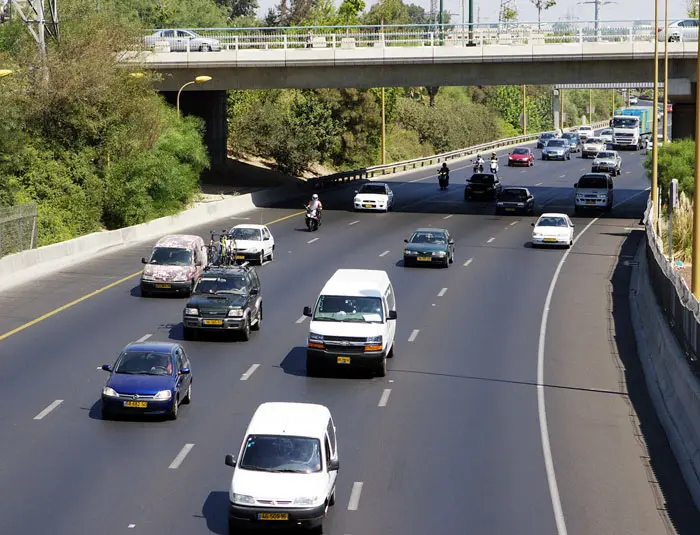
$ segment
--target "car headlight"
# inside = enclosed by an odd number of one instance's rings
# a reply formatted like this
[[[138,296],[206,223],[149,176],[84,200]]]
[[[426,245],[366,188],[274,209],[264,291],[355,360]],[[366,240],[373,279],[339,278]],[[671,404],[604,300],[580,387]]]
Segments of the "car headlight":
[[[110,387],[105,386],[103,389],[102,393],[104,396],[113,397],[118,397],[118,393],[113,389]]]
[[[438,252],[433,252],[433,256],[443,257],[446,256],[447,253],[444,251],[436,251]]]
[[[533,237],[538,238],[542,237],[542,233],[537,231],[536,230],[533,234]]]
[[[169,390],[164,390],[160,391],[155,395],[153,399],[155,400],[166,401],[171,399],[172,397],[172,392]]]
[[[503,206],[503,202],[497,202],[497,204],[496,202],[497,206]]]
[[[416,251],[408,250],[404,250],[404,255],[409,255],[407,256],[416,255],[417,253]]]
[[[228,317],[242,317],[243,315],[243,310],[241,309],[232,309],[227,313]]]
[[[247,251],[252,253],[256,253],[260,252],[261,249],[260,246],[252,246],[248,248]]]
[[[255,503],[255,499],[251,496],[247,495],[235,494],[235,492],[232,496],[233,499],[233,503],[237,504],[248,505],[254,505]]]
[[[295,499],[293,503],[294,505],[307,506],[313,506],[322,500],[318,497],[300,497]]]
[[[380,334],[380,336],[368,337],[366,340],[366,344],[375,345],[381,345],[383,342],[383,338]]]
[[[523,207],[524,205],[524,203],[520,202],[518,203],[517,204],[518,207]]]
[[[198,308],[186,307],[184,313],[186,315],[198,315]]]
[[[309,340],[311,341],[322,342],[325,340],[324,339],[323,335],[318,334],[314,333],[310,333],[309,336]]]
[[[182,273],[175,276],[174,275],[173,281],[176,282],[181,282],[186,280],[186,274]]]

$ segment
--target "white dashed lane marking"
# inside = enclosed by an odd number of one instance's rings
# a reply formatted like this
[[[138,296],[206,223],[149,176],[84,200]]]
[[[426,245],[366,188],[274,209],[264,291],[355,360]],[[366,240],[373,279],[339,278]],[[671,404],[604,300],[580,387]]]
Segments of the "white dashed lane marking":
[[[63,400],[58,399],[60,400],[56,400],[49,405],[32,419],[36,420],[40,420],[42,419],[58,407],[63,401]]]
[[[254,372],[260,367],[260,364],[252,364],[248,369],[240,378],[241,381],[245,381],[249,379]]]
[[[542,184],[542,182],[538,182],[540,183],[536,183],[535,186],[541,186]]]
[[[379,407],[385,407],[387,404],[391,393],[391,389],[384,389],[379,401],[378,406]]]
[[[348,505],[348,510],[353,511],[358,510],[363,486],[363,482],[354,482],[353,485]]]
[[[472,263],[473,259],[474,258],[471,258],[467,260],[463,265],[465,267],[467,267]]]
[[[490,243],[494,241],[495,239],[496,238],[492,237],[488,239],[487,242],[488,243]]]
[[[408,339],[408,342],[412,342],[415,340],[419,333],[419,329],[416,329],[412,331]]]
[[[133,529],[135,528],[135,524],[130,524],[126,527],[129,529]]]
[[[307,244],[310,244],[314,242],[319,240],[319,238],[314,238],[312,239],[308,241],[307,240]]]
[[[145,335],[135,341],[135,343],[140,343],[144,342],[153,335],[151,334],[145,334]]]
[[[379,257],[383,257],[387,255],[391,251],[387,250],[379,254]]]
[[[443,297],[446,292],[448,288],[442,288],[438,294],[438,297]]]
[[[303,315],[295,321],[297,322],[295,323],[299,324],[303,323],[305,321],[306,317],[306,316]]]
[[[451,215],[448,215],[442,218],[445,220],[449,219],[453,217],[453,214],[449,214]]]
[[[190,452],[194,446],[194,444],[185,444],[181,450],[169,466],[169,469],[178,469],[186,457]]]
[[[361,221],[358,220],[351,222],[347,225],[350,226],[351,226],[356,224],[360,222]]]
[[[511,221],[510,226],[513,226],[517,224],[519,222],[517,221],[513,221],[515,222],[512,222]]]

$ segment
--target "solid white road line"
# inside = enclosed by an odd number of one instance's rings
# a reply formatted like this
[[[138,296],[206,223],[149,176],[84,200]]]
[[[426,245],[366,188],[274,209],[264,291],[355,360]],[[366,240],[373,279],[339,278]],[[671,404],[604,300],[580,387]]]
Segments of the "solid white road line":
[[[443,297],[446,292],[448,288],[442,288],[438,294],[438,297]]]
[[[387,255],[391,251],[387,250],[379,254],[379,257],[383,257]]]
[[[488,243],[490,243],[494,241],[495,239],[495,237],[492,237],[488,239],[487,242]]]
[[[356,224],[360,222],[361,221],[358,220],[351,222],[347,225],[350,226],[351,226]]]
[[[296,323],[299,324],[303,323],[306,319],[307,316],[302,315],[301,317],[296,320]]]
[[[453,217],[453,214],[450,214],[444,217],[442,218],[445,220],[449,219]]]
[[[128,529],[131,529],[135,528],[135,524],[130,524],[126,527],[128,527]]]
[[[549,489],[558,535],[567,535],[567,530],[556,478],[551,449],[546,413],[544,383],[544,357],[547,323],[553,293],[563,265],[572,249],[567,249],[558,264],[550,284],[546,298],[542,315],[539,337],[537,368],[537,390],[538,412],[542,446]],[[599,218],[595,218],[589,222],[573,241],[574,246],[579,239]]]
[[[189,443],[184,446],[169,466],[169,469],[178,469],[186,457],[190,452],[194,446],[194,444],[189,444]]]
[[[416,338],[417,337],[420,330],[418,329],[416,329],[412,331],[408,339],[408,342],[413,342]]]
[[[241,382],[242,381],[248,380],[253,373],[260,367],[260,364],[252,364],[248,369],[240,378]]]
[[[513,226],[517,224],[518,222],[519,221],[514,221],[510,223],[510,226]]]
[[[59,406],[64,400],[56,400],[49,405],[32,419],[36,420],[41,420]]]
[[[613,208],[617,207],[633,199],[650,191],[652,187],[649,187],[644,190],[637,193],[620,202],[613,205]]]
[[[378,407],[385,407],[387,404],[391,393],[391,389],[384,389],[378,404]]]
[[[541,186],[542,184],[542,182],[538,182],[540,183],[536,183],[535,186]]]
[[[141,343],[145,341],[153,335],[151,334],[145,334],[145,335],[135,341],[135,343]]]
[[[356,511],[358,509],[362,491],[363,486],[363,482],[354,482],[353,485],[348,505],[348,510],[352,511]]]
[[[307,244],[310,244],[314,242],[319,240],[318,236],[317,238],[314,238],[308,241],[307,240]]]
[[[472,263],[473,259],[473,258],[469,258],[463,265],[465,267],[467,267]]]

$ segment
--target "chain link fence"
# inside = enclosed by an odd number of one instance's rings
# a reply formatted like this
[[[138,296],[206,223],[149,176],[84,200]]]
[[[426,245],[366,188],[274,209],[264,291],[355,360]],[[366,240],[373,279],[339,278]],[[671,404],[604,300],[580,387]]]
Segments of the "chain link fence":
[[[36,202],[7,207],[0,207],[0,257],[10,254],[19,252],[37,247],[37,223],[38,211]]]

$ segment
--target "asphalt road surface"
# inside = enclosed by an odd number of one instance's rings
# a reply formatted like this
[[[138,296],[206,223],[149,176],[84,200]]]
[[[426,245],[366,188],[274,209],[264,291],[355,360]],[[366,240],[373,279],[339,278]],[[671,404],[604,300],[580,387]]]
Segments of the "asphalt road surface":
[[[0,295],[0,453],[0,531],[9,535],[225,534],[230,470],[223,462],[226,453],[236,454],[251,414],[264,401],[300,401],[327,404],[337,422],[341,465],[335,506],[330,510],[325,533],[348,535],[564,535],[573,535],[693,533],[698,521],[644,391],[625,305],[628,265],[642,232],[638,224],[649,192],[639,153],[623,153],[623,173],[616,179],[614,212],[573,217],[573,184],[592,163],[577,156],[566,162],[537,162],[533,168],[501,168],[503,184],[527,186],[536,195],[536,211],[562,211],[572,215],[578,240],[570,252],[530,248],[532,217],[495,216],[492,203],[465,203],[462,188],[471,167],[453,163],[449,190],[439,191],[434,168],[390,178],[396,197],[395,211],[385,214],[350,212],[353,186],[321,194],[327,210],[319,232],[306,233],[298,199],[192,229],[208,239],[208,231],[242,222],[269,223],[277,244],[275,260],[260,268],[265,312],[263,327],[246,343],[216,336],[196,342],[182,342],[182,298],[140,298],[137,274],[151,243],[122,249]],[[338,268],[386,269],[394,285],[398,304],[396,355],[385,378],[305,377],[304,343],[309,328],[301,308],[313,304],[324,282]],[[176,422],[147,419],[101,421],[99,396],[107,374],[95,369],[114,360],[123,345],[148,335],[153,340],[180,340],[190,354],[194,376],[192,405],[184,405]],[[403,240],[417,227],[447,227],[456,239],[456,262],[448,269],[402,267]],[[170,465],[186,444],[194,445],[179,466]],[[351,489],[362,482],[360,498],[349,508]],[[51,311],[92,294],[58,312]],[[543,330],[545,303],[550,314]]]

